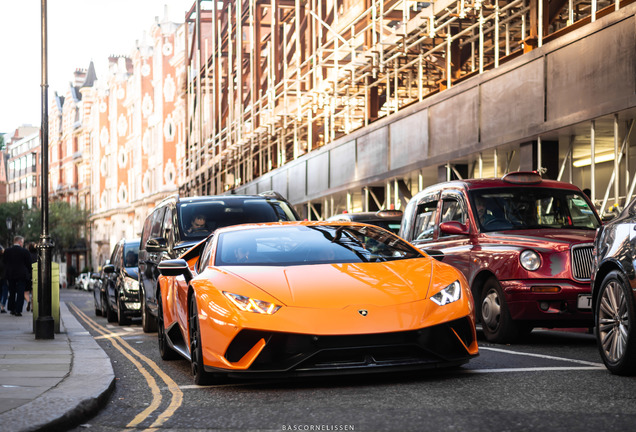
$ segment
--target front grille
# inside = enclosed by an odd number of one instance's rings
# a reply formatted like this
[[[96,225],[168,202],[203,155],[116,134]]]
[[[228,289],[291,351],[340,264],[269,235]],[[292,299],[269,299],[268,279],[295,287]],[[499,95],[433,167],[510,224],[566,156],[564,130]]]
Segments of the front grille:
[[[264,371],[299,371],[364,368],[382,366],[433,365],[440,363],[456,361],[470,357],[464,345],[469,346],[474,342],[472,328],[468,318],[462,318],[451,322],[417,330],[390,333],[322,336],[302,334],[270,332],[247,329],[242,330],[235,338],[227,349],[225,356],[230,362],[237,362],[262,338],[267,344],[249,369],[251,372]]]
[[[577,280],[590,281],[593,259],[593,244],[576,245],[572,247],[571,256],[571,265],[573,278]]]

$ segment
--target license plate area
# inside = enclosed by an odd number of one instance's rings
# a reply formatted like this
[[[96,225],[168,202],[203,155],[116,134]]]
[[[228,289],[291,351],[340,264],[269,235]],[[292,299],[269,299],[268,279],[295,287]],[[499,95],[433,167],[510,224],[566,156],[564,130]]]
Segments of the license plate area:
[[[591,311],[592,307],[592,296],[588,294],[579,294],[578,296],[577,305],[578,309]]]

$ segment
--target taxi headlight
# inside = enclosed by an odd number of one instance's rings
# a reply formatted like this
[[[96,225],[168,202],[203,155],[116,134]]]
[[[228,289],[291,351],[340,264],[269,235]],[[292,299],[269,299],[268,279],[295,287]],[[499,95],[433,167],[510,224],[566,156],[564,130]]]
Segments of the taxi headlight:
[[[223,291],[223,294],[235,305],[242,311],[271,315],[278,311],[281,307],[281,306],[268,302],[251,298],[233,293]]]
[[[529,271],[535,271],[540,267],[541,261],[540,257],[538,253],[532,250],[524,250],[520,255],[520,263],[523,268]]]
[[[441,306],[454,302],[460,299],[461,295],[461,286],[458,280],[454,282],[431,297],[432,301]]]

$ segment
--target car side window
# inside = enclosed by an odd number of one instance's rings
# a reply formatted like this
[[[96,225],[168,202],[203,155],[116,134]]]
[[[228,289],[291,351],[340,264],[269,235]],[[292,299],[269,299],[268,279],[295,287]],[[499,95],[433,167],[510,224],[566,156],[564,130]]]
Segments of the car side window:
[[[169,244],[173,244],[174,235],[173,216],[173,210],[171,207],[167,207],[165,211],[165,215],[163,219],[162,226],[161,230],[162,230],[161,236],[167,240]]]
[[[152,224],[149,238],[154,238],[162,236],[161,228],[163,220],[163,216],[165,211],[165,207],[161,207],[163,208],[158,209],[153,216]]]
[[[415,221],[412,239],[420,241],[432,240],[434,235],[437,212],[437,201],[430,201],[419,205],[415,217]]]
[[[110,260],[110,263],[114,265],[117,269],[119,266],[119,258],[118,260],[120,248],[120,244],[118,243],[113,250]]]
[[[202,272],[208,265],[212,254],[213,236],[211,236],[207,241],[200,256],[197,264],[198,272]]]
[[[440,223],[444,222],[455,221],[464,224],[466,220],[466,215],[462,203],[456,198],[444,198],[442,206],[442,211]]]
[[[146,218],[142,231],[142,234],[140,244],[140,250],[145,250],[145,245],[149,238],[152,225],[152,221],[154,217],[154,212]]]

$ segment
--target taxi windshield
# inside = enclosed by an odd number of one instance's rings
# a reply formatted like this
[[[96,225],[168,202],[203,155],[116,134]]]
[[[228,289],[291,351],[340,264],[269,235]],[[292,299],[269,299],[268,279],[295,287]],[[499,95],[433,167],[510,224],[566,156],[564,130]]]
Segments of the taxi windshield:
[[[556,228],[561,229],[597,229],[601,223],[587,201],[580,192],[569,190],[546,188],[507,187],[503,188],[474,190],[470,193],[474,211],[474,216],[480,227],[482,232],[487,232],[507,230],[540,229]]]

